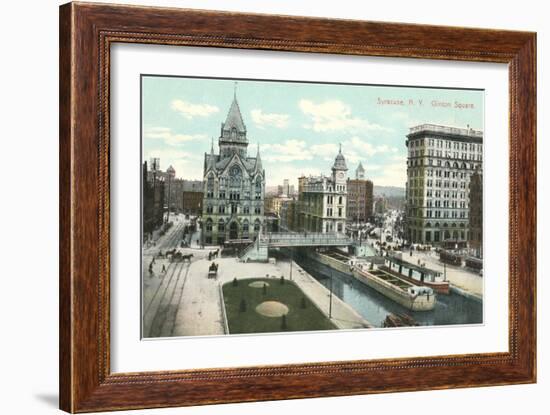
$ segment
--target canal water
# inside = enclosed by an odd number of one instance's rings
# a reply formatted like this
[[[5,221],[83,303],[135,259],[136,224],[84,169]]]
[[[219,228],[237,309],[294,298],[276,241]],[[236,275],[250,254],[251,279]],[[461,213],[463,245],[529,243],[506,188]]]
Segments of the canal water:
[[[349,275],[342,273],[316,261],[303,257],[299,257],[294,260],[329,290],[331,285],[331,273],[332,275],[332,293],[351,306],[362,316],[376,327],[382,327],[386,316],[391,313],[399,313],[411,316],[418,324],[427,326],[432,325],[446,325],[477,324],[482,323],[483,315],[482,302],[453,293],[449,295],[438,295],[434,310],[428,311],[411,311],[389,299]]]

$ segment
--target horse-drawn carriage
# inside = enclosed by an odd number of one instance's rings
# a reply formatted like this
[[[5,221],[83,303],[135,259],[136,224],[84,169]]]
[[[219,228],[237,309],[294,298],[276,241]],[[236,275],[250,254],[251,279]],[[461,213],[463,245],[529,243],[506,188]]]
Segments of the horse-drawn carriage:
[[[184,254],[176,249],[167,252],[166,255],[170,262],[184,262],[186,261],[191,262],[191,258],[193,257],[193,254]]]
[[[217,278],[217,276],[218,264],[212,262],[209,267],[208,274],[208,278]]]

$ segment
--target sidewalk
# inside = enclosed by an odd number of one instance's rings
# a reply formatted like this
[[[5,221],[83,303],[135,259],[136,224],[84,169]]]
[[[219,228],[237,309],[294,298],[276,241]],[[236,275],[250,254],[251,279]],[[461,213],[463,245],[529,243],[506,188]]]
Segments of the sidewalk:
[[[283,276],[289,280],[289,261],[280,261],[276,264],[262,263],[243,263],[234,258],[219,258],[214,260],[219,266],[217,279],[207,279],[208,267],[210,263],[205,257],[192,263],[189,267],[187,274],[174,324],[173,336],[220,335],[225,333],[222,301],[219,291],[219,286],[236,278],[257,278],[264,277],[279,278]],[[294,262],[293,267],[293,280],[328,318],[330,292]],[[364,319],[348,305],[333,294],[332,299],[332,320],[339,329],[350,329],[372,327],[370,323]]]
[[[483,277],[480,276],[463,268],[450,265],[446,265],[446,276],[451,284],[469,293],[482,298],[483,296]],[[425,262],[427,267],[442,273],[444,272],[444,265],[439,261],[438,257],[435,253],[427,254],[423,252],[413,251],[412,258],[410,255],[408,251],[403,253],[403,259],[416,265],[418,261]]]

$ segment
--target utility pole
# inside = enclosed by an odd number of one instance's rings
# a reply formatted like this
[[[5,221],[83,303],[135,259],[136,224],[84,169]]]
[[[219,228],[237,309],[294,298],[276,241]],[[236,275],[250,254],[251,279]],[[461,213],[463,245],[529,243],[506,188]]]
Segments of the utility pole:
[[[170,222],[169,221],[170,212],[171,198],[171,176],[169,173],[168,178],[168,207],[167,212],[166,223]]]
[[[329,305],[329,319],[333,318],[332,317],[332,304],[333,286],[333,272],[331,267],[330,272],[330,286]]]
[[[290,259],[290,279],[292,282],[292,273],[293,257],[293,250],[291,246],[290,248],[290,254],[291,252]]]

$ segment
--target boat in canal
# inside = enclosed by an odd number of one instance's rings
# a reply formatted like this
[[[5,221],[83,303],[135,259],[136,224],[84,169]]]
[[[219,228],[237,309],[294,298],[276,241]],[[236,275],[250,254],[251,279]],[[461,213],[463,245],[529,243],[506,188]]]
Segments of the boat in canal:
[[[414,284],[418,284],[432,288],[436,293],[440,294],[449,295],[450,291],[450,285],[441,272],[427,268],[423,266],[413,264],[404,260],[397,255],[389,255],[384,257],[384,266],[379,268],[382,269],[401,278]]]
[[[351,276],[380,293],[391,300],[412,311],[429,311],[434,309],[436,301],[436,296],[432,288],[408,281],[383,269],[383,264],[376,265],[377,261],[371,262],[361,258],[349,257],[338,251],[335,250],[326,252],[308,251],[308,257],[331,268]]]

